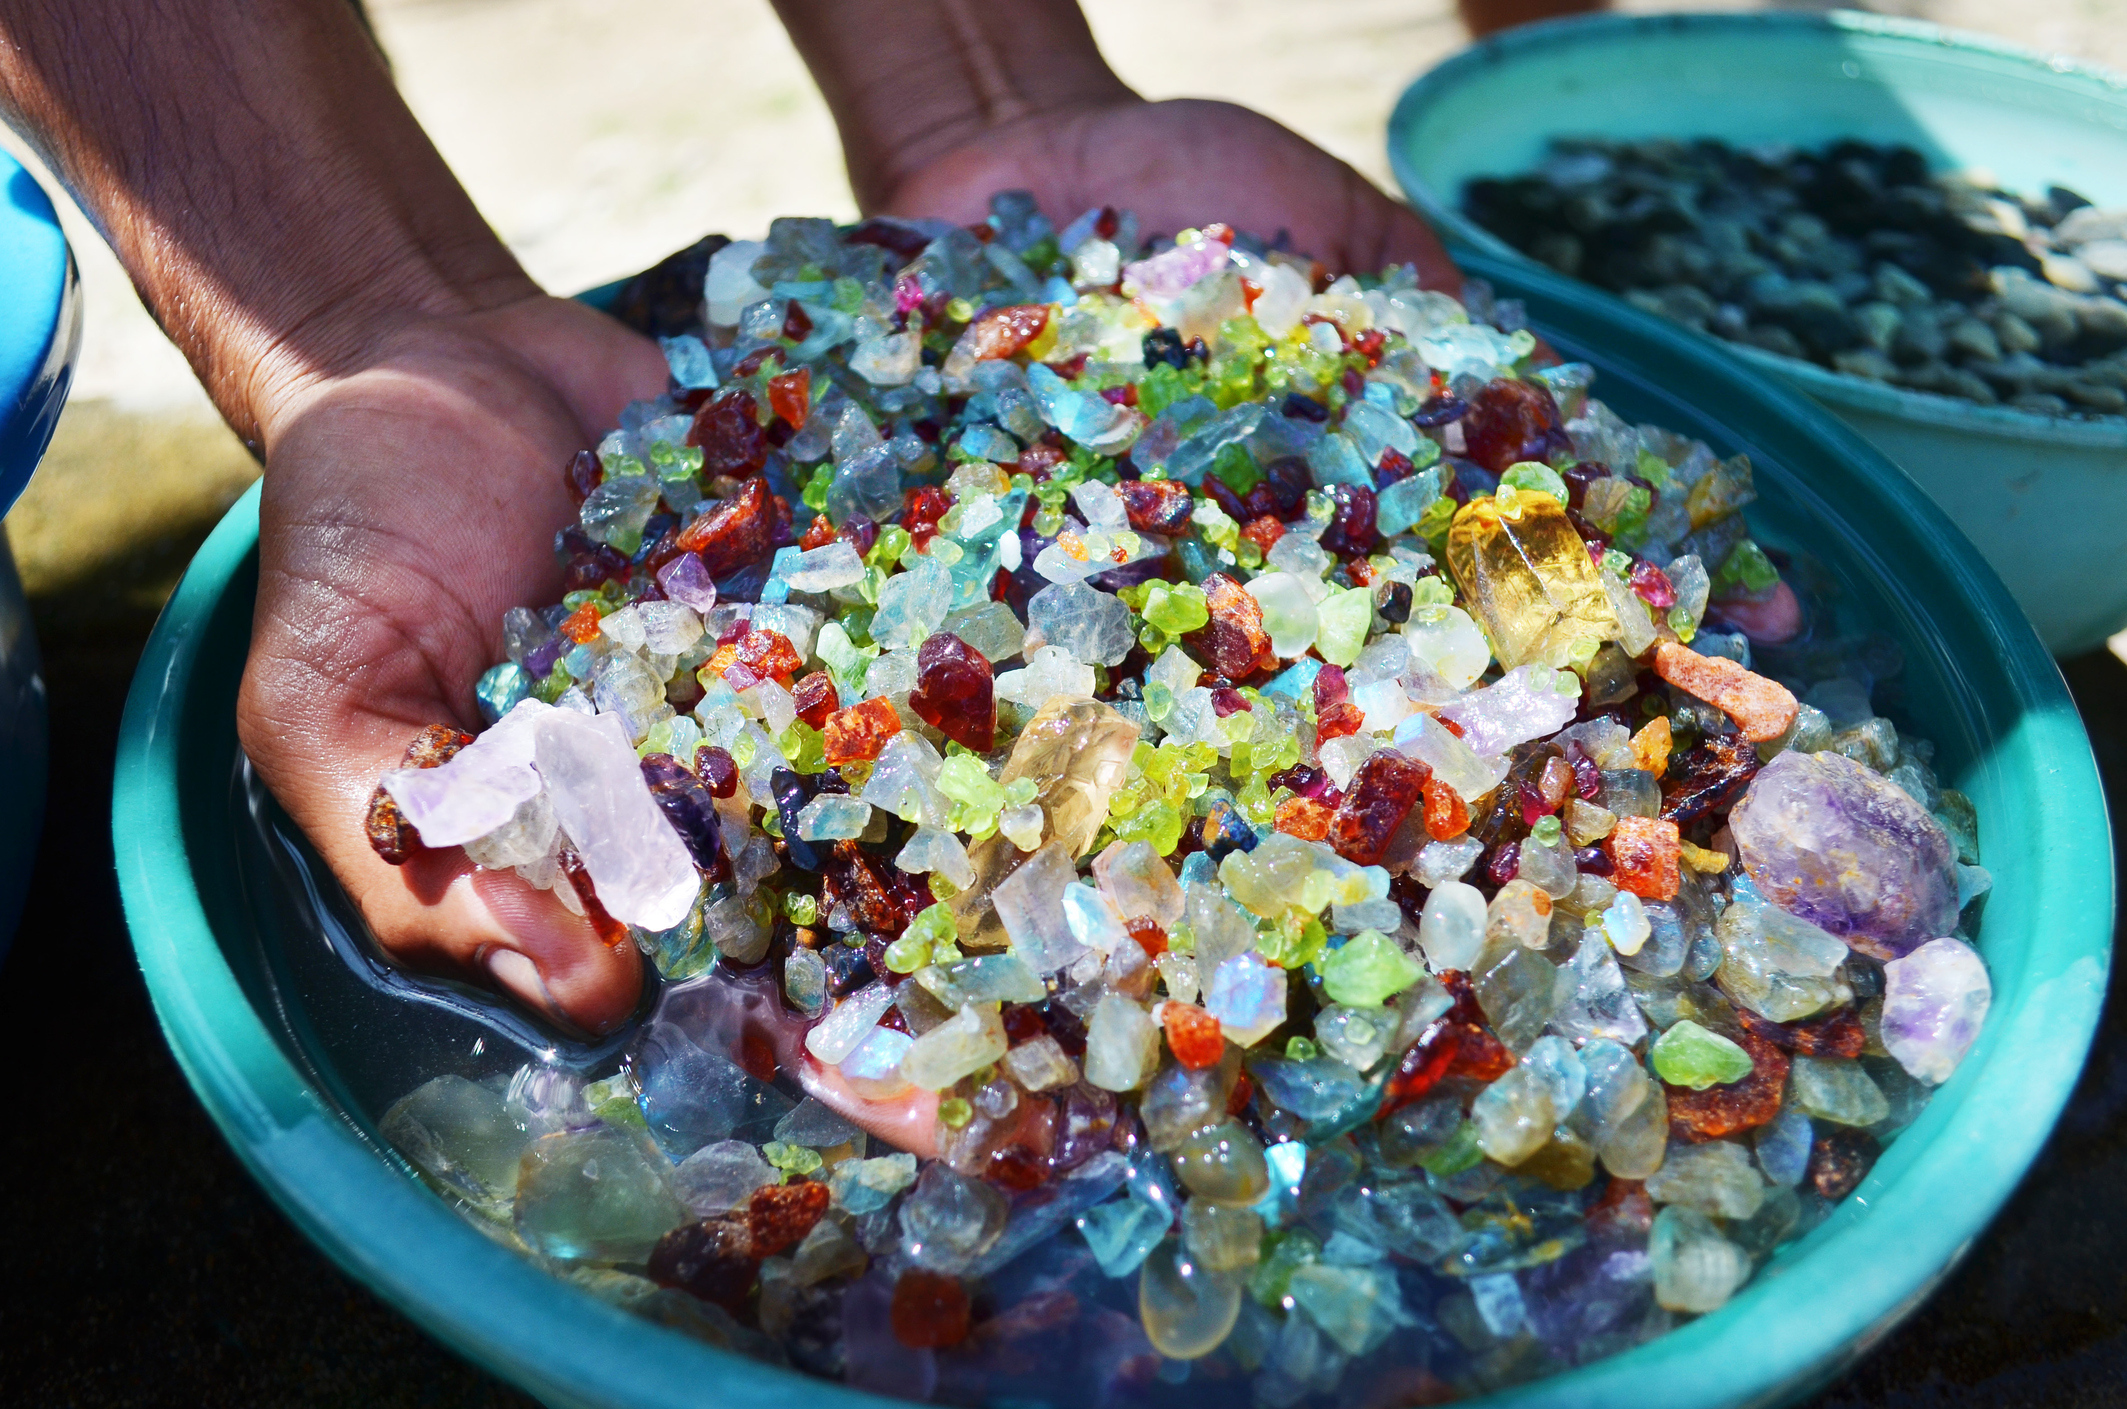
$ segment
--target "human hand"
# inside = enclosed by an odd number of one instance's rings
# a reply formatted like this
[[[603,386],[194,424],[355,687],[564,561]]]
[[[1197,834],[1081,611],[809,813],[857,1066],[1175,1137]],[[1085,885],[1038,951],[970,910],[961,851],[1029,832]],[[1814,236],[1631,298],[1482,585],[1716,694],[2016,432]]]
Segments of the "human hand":
[[[328,862],[387,952],[410,967],[497,987],[564,1027],[604,1033],[628,1018],[641,992],[641,958],[631,945],[608,949],[585,920],[507,871],[479,871],[457,847],[418,853],[403,867],[388,866],[368,846],[361,823],[378,774],[397,766],[409,736],[429,722],[478,726],[472,685],[501,654],[501,617],[508,607],[557,600],[560,590],[551,537],[574,514],[560,474],[573,453],[594,443],[627,402],[663,391],[666,365],[654,344],[591,309],[533,293],[488,311],[415,320],[385,336],[350,369],[298,378],[254,400],[267,461],[261,509],[260,580],[252,646],[239,705],[239,738],[265,781]]]
[[[1425,287],[1458,292],[1462,278],[1429,228],[1409,209],[1385,195],[1351,167],[1263,114],[1226,102],[1186,99],[1152,102],[1127,94],[1100,98],[982,128],[959,144],[934,153],[919,150],[915,164],[890,171],[879,211],[906,217],[932,216],[970,223],[984,218],[993,191],[1026,188],[1059,223],[1095,206],[1118,203],[1135,211],[1144,230],[1171,233],[1215,220],[1269,239],[1285,231],[1293,251],[1313,256],[1335,272],[1376,272],[1392,264],[1414,263]]]

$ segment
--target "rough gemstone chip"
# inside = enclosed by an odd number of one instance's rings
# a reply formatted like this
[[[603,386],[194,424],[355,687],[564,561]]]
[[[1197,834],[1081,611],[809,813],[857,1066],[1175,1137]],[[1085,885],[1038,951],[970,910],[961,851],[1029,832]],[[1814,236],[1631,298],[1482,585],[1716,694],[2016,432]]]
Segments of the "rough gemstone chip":
[[[1217,674],[1237,682],[1259,670],[1276,664],[1269,634],[1265,629],[1261,603],[1234,579],[1222,573],[1212,573],[1202,582],[1210,623],[1185,638]]]
[[[1741,859],[1753,882],[1771,903],[1846,940],[1851,947],[1883,960],[1896,959],[1954,928],[1958,914],[1955,847],[1937,820],[1895,782],[1839,754],[1787,751],[1760,770],[1728,818]]]
[[[1648,899],[1666,901],[1676,897],[1681,881],[1681,845],[1676,823],[1660,819],[1628,816],[1619,817],[1604,845],[1614,868],[1610,879],[1617,887]]]
[[[1772,1042],[1746,1029],[1738,1042],[1753,1063],[1750,1074],[1735,1082],[1698,1089],[1683,1085],[1665,1085],[1671,1136],[1691,1144],[1770,1124],[1780,1113],[1790,1066],[1788,1055]]]
[[[1704,656],[1674,642],[1664,640],[1656,646],[1655,671],[1661,678],[1677,688],[1716,706],[1732,717],[1747,740],[1764,743],[1781,737],[1795,721],[1799,705],[1792,693],[1778,683],[1745,669],[1738,662],[1719,656]]]
[[[825,761],[830,768],[854,761],[876,759],[889,741],[902,730],[901,720],[891,701],[884,697],[876,697],[832,714],[822,732]]]
[[[987,753],[995,746],[996,710],[991,665],[983,655],[952,634],[941,631],[927,636],[918,652],[917,683],[909,698],[910,707],[925,721],[940,729],[947,737],[976,752]]]
[[[372,792],[365,818],[365,835],[380,858],[393,866],[403,865],[422,844],[417,830],[403,818],[396,802],[380,783]],[[473,741],[473,736],[446,724],[427,725],[410,740],[401,764],[403,768],[437,768]]]
[[[1341,855],[1359,865],[1396,864],[1409,860],[1427,839],[1421,828],[1406,828],[1405,823],[1423,802],[1423,786],[1432,771],[1426,765],[1389,748],[1370,755],[1355,773],[1328,825],[1326,841]]]
[[[787,501],[771,493],[762,479],[751,479],[737,496],[704,512],[682,530],[676,545],[683,551],[697,553],[711,578],[722,578],[766,556],[790,530],[791,512]]]
[[[733,387],[709,399],[696,414],[684,443],[702,448],[704,473],[738,478],[757,474],[765,464],[768,446],[765,432],[759,423],[755,401],[749,390]]]

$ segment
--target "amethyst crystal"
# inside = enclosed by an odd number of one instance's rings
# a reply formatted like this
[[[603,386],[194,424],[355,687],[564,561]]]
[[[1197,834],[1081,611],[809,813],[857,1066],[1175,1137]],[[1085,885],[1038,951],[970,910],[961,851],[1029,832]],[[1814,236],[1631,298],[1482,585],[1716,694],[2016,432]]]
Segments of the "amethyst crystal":
[[[1746,870],[1763,894],[1777,906],[1845,939],[1851,948],[1883,960],[1896,959],[1954,927],[1958,912],[1954,846],[1938,822],[1896,784],[1839,754],[1781,753],[1758,773],[1728,820]]]

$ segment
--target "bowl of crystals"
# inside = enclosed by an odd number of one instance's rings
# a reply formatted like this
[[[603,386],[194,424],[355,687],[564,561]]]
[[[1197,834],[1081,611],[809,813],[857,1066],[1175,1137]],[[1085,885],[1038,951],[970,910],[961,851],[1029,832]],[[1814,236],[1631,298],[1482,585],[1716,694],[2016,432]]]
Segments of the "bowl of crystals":
[[[1435,68],[1406,90],[1391,124],[1389,149],[1402,189],[1451,244],[1545,265],[1676,321],[1832,410],[1926,488],[2000,573],[2049,646],[2061,654],[2094,648],[2127,624],[2127,586],[2112,568],[2127,541],[2127,155],[2127,81],[2085,64],[1917,21],[1845,12],[1595,16],[1529,26],[1478,44]]]
[[[665,342],[672,386],[565,467],[582,510],[558,529],[555,591],[498,621],[477,719],[435,721],[377,786],[366,833],[386,859],[455,846],[553,891],[652,972],[637,1020],[597,1043],[553,1033],[488,994],[396,970],[244,761],[231,722],[257,570],[255,500],[218,527],[169,606],[128,703],[114,825],[128,918],[166,1032],[208,1110],[280,1206],[338,1263],[468,1357],[553,1405],[919,1401],[949,1404],[1772,1403],[1821,1384],[1927,1296],[2010,1193],[2059,1115],[2095,1026],[2109,954],[2112,854],[2089,747],[2054,665],[2003,589],[1929,501],[1856,437],[1788,393],[1559,278],[1476,257],[1462,300],[1419,288],[1408,268],[1348,276],[1216,224],[1155,238],[1114,208],[1057,223],[1008,194],[982,225],[778,220],[763,241],[709,240],[596,301]]]

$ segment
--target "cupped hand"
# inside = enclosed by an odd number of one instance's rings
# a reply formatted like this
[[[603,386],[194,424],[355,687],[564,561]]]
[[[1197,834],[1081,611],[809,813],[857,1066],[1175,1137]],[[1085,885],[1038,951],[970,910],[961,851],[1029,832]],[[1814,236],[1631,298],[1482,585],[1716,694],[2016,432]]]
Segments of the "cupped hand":
[[[261,509],[260,581],[252,645],[239,704],[239,738],[266,782],[322,853],[388,953],[412,968],[474,981],[510,994],[564,1028],[603,1033],[626,1019],[641,993],[641,958],[631,946],[607,949],[586,921],[509,872],[480,872],[458,848],[420,853],[402,868],[385,864],[367,845],[362,819],[379,774],[398,765],[410,736],[430,722],[478,728],[473,684],[501,655],[501,618],[508,607],[556,601],[561,583],[550,544],[574,513],[560,473],[574,452],[594,444],[627,402],[663,391],[666,367],[655,345],[589,308],[536,294],[485,312],[413,321],[377,339],[357,370],[296,381],[269,394],[259,418],[267,462]]]
[[[1186,99],[1153,102],[1124,95],[991,125],[954,148],[921,157],[920,165],[889,174],[881,213],[971,222],[984,218],[992,192],[1029,189],[1045,212],[1061,223],[1090,208],[1110,203],[1132,209],[1145,231],[1171,233],[1218,220],[1268,240],[1285,231],[1291,250],[1312,256],[1338,272],[1377,272],[1392,264],[1413,262],[1425,287],[1458,292],[1462,278],[1428,226],[1347,164],[1262,114],[1226,102]]]

